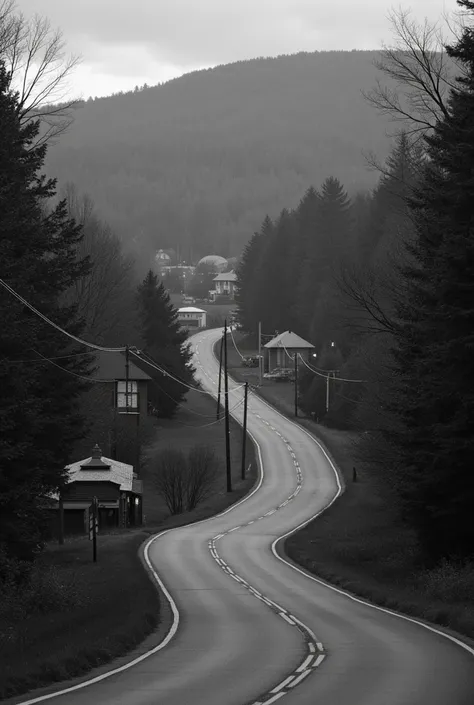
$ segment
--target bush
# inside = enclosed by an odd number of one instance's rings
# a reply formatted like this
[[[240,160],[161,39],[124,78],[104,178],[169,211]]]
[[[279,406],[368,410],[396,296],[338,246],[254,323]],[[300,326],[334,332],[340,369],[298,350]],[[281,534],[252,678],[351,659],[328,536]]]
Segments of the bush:
[[[169,510],[172,515],[180,514],[184,511],[192,511],[200,503],[209,497],[215,485],[218,475],[219,461],[213,448],[205,445],[197,445],[190,449],[187,459],[182,451],[171,448],[165,449],[158,455],[155,472],[152,476],[156,489],[163,498]]]
[[[211,446],[201,445],[196,445],[189,451],[187,467],[186,504],[187,511],[192,511],[196,506],[209,497],[217,481],[219,466],[219,461],[214,450]]]

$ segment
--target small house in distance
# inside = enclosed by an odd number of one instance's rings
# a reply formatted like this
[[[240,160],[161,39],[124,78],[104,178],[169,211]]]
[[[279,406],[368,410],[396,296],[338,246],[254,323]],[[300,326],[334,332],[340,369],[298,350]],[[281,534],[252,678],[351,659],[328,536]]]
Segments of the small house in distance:
[[[226,296],[230,298],[234,298],[236,286],[237,277],[236,273],[233,271],[220,273],[213,278],[214,288],[210,293],[211,299],[213,300],[219,296]]]
[[[191,307],[185,307],[178,309],[178,320],[181,326],[182,327],[188,330],[194,330],[206,327],[207,318],[207,314],[205,310],[195,307],[189,306]]]
[[[315,350],[314,346],[290,330],[279,334],[264,345],[264,372],[270,372],[276,368],[291,368],[294,364],[294,357],[295,353],[306,361],[310,361]]]
[[[67,474],[67,483],[60,496],[53,497],[55,509],[63,512],[64,534],[78,534],[87,533],[92,502],[94,497],[98,498],[99,530],[109,530],[139,525],[142,523],[142,482],[137,479],[133,466],[103,456],[100,447],[96,444],[92,451],[92,456],[66,466]]]

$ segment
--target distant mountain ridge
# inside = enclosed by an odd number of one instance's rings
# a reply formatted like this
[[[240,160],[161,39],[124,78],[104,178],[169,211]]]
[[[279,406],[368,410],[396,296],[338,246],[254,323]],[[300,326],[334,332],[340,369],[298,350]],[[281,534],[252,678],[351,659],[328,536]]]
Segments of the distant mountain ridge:
[[[387,154],[389,142],[385,133],[395,128],[364,101],[361,91],[373,87],[378,73],[372,63],[379,53],[371,51],[329,51],[244,61],[187,74],[164,84],[129,93],[87,101],[79,106],[73,126],[48,153],[47,168],[61,182],[74,181],[80,189],[90,193],[102,214],[145,263],[158,248],[178,248],[183,259],[196,259],[206,254],[237,255],[267,212],[274,217],[284,205],[296,204],[311,183],[317,187],[329,174],[339,178],[350,193],[374,186],[377,176],[367,168],[363,152],[374,151],[381,159]]]

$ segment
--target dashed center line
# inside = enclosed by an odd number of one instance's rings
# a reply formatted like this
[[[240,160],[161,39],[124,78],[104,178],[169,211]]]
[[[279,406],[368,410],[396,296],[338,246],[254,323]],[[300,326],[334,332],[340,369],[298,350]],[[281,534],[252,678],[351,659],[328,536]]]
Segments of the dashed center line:
[[[251,525],[272,515],[277,511],[285,507],[298,495],[302,488],[303,479],[301,469],[296,454],[289,441],[273,426],[257,412],[251,412],[275,433],[285,445],[293,461],[296,475],[296,488],[281,504],[255,519],[251,519],[245,524],[237,526],[215,536],[209,543],[209,548],[212,556],[221,569],[233,579],[240,584],[290,625],[301,632],[305,641],[307,652],[303,661],[294,671],[272,689],[251,704],[254,705],[270,705],[281,698],[302,681],[321,664],[325,657],[323,644],[317,640],[311,630],[297,618],[287,612],[279,605],[258,591],[243,578],[233,571],[230,567],[219,555],[216,548],[216,542],[222,539],[227,535],[240,529]]]

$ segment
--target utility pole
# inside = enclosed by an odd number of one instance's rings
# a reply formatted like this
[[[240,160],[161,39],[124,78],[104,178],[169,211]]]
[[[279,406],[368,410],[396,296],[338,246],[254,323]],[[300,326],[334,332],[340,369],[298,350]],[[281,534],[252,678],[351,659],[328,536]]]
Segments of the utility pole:
[[[229,415],[228,383],[228,372],[227,349],[227,320],[225,320],[224,331],[224,373],[225,395],[225,427],[226,449],[226,468],[227,492],[232,492],[231,462],[230,451],[230,438]]]
[[[129,403],[129,351],[129,347],[127,344],[125,351],[125,373],[126,379],[125,402],[125,409],[128,413]]]
[[[261,346],[261,322],[259,322],[258,325],[258,345],[259,367],[259,384],[262,385],[262,367]]]
[[[241,480],[245,480],[245,474],[246,452],[246,447],[247,425],[247,417],[248,395],[248,382],[245,382],[244,401],[244,408],[243,427],[242,450]]]
[[[218,421],[220,418],[220,407],[221,389],[222,369],[223,355],[223,351],[224,337],[221,337],[220,351],[219,358],[219,372],[218,387],[217,406],[216,415]]]
[[[298,368],[297,353],[295,350],[294,359],[294,366],[295,382],[294,405],[294,409],[295,417],[298,417]]]
[[[326,414],[329,410],[330,394],[330,384],[329,382],[331,374],[334,378],[335,373],[332,371],[328,371],[327,375],[326,390]]]

